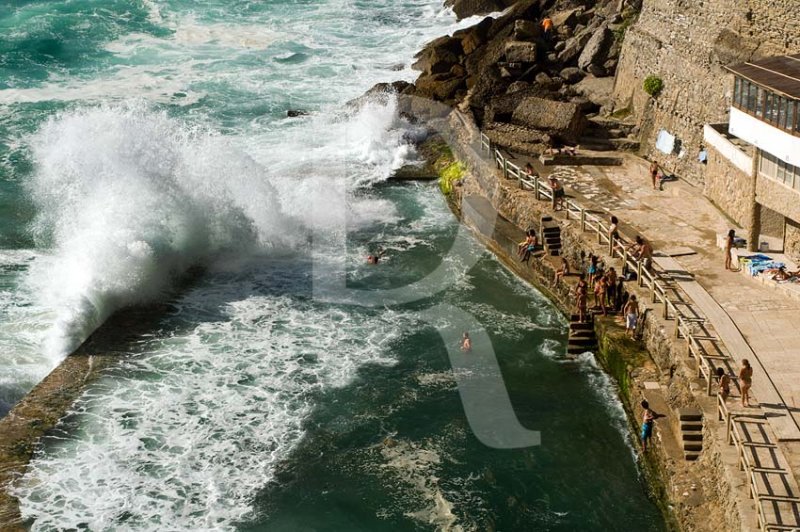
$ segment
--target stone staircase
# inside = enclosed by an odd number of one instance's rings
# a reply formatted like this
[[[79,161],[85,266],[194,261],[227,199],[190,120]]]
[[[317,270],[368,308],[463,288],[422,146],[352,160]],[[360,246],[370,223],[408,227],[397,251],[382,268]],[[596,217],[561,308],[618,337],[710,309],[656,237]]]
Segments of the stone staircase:
[[[635,137],[632,132],[634,126],[632,125],[598,117],[594,117],[588,121],[587,127],[579,140],[579,147],[585,150],[600,151],[623,151],[638,152],[640,143]]]
[[[571,316],[569,327],[569,335],[567,347],[567,355],[578,355],[590,351],[595,351],[597,348],[597,340],[594,329],[593,317],[591,313],[587,313],[587,322],[580,322],[577,313]]]
[[[700,410],[692,408],[682,408],[678,410],[679,435],[681,442],[681,446],[686,460],[691,461],[697,460],[703,448],[703,426],[702,413]]]
[[[553,256],[557,256],[560,255],[561,245],[561,230],[559,225],[549,216],[542,216],[540,220],[541,236],[541,241],[546,254]]]

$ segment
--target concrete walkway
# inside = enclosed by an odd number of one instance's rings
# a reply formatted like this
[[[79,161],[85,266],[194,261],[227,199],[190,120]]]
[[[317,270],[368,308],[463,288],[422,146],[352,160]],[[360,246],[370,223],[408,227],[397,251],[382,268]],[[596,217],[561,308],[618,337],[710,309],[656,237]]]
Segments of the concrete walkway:
[[[800,301],[740,273],[724,270],[724,251],[716,246],[716,235],[737,227],[703,196],[702,190],[682,181],[664,183],[662,191],[653,190],[648,173],[648,161],[623,153],[623,165],[604,167],[587,166],[545,168],[561,180],[568,192],[574,191],[582,203],[595,206],[597,210],[616,215],[620,219],[623,235],[641,234],[652,243],[657,252],[690,248],[693,254],[679,256],[674,259],[689,272],[710,297],[705,297],[699,292],[690,295],[708,318],[735,360],[750,358],[755,370],[753,394],[763,404],[776,434],[784,445],[795,473],[800,472],[800,326]]]

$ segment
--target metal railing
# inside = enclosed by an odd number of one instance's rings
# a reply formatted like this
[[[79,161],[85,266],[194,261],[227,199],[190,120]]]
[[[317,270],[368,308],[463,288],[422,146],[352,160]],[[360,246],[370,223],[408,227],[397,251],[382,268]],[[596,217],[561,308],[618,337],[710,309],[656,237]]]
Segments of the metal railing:
[[[691,299],[687,295],[680,301],[674,300],[668,295],[678,289],[666,282],[670,277],[667,272],[659,271],[653,263],[646,267],[643,261],[633,257],[624,242],[610,234],[610,227],[605,224],[603,219],[571,198],[564,197],[563,202],[565,218],[579,220],[582,232],[595,232],[599,245],[606,245],[611,259],[620,258],[624,267],[637,273],[637,285],[650,291],[651,302],[662,306],[662,315],[665,320],[675,320],[675,338],[686,339],[688,356],[697,360],[698,376],[706,382],[706,395],[712,396],[716,375],[716,368],[734,361],[728,354],[723,353],[721,340],[707,331],[708,321],[697,309],[693,316],[680,311],[681,306],[689,307]],[[530,174],[506,158],[499,149],[493,147],[489,138],[481,131],[481,147],[493,160],[497,168],[501,170],[504,178],[518,180],[521,188],[533,191],[537,200],[544,198],[552,200],[553,194],[552,188],[535,174]],[[740,467],[748,472],[751,497],[757,499],[759,528],[763,531],[780,529],[770,526],[763,506],[774,500],[770,495],[760,493],[757,484],[758,468],[751,467],[744,454],[740,452]],[[717,408],[719,420],[725,422],[728,443],[743,449],[745,444],[737,440],[739,436],[733,425],[739,415],[729,411],[727,403],[717,394]],[[711,342],[717,354],[712,354],[703,346],[702,341]],[[800,505],[800,498],[788,497],[786,501]],[[737,379],[733,376],[732,380],[738,388]],[[703,333],[696,332],[699,327]]]

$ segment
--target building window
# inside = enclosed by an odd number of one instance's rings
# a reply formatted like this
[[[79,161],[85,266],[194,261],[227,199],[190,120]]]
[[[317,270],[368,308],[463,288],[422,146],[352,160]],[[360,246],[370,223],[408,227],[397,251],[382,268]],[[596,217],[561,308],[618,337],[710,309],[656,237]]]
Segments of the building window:
[[[759,173],[763,176],[784,184],[789,187],[800,191],[800,167],[793,166],[766,152],[762,151],[759,162]]]

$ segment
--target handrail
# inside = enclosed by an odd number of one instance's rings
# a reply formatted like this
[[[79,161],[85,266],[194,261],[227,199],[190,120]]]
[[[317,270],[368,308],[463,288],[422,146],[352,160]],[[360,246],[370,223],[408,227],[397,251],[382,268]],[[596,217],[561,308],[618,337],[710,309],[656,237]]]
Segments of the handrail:
[[[568,220],[573,213],[580,221],[581,231],[588,231],[597,233],[598,244],[608,244],[609,253],[612,258],[620,258],[624,266],[637,273],[637,284],[641,287],[645,286],[650,290],[652,302],[663,304],[663,318],[675,320],[675,337],[686,339],[688,356],[696,359],[698,366],[698,376],[705,378],[707,395],[711,395],[715,378],[715,364],[700,344],[700,339],[718,343],[719,338],[695,335],[694,328],[697,324],[704,325],[709,321],[701,314],[694,316],[685,316],[679,311],[676,303],[670,299],[668,293],[672,289],[659,279],[655,265],[644,268],[644,262],[629,255],[627,248],[615,238],[612,238],[602,218],[589,211],[574,199],[564,198],[565,215]],[[544,198],[552,201],[553,195],[551,187],[543,182],[538,175],[529,175],[512,162],[508,161],[498,149],[492,150],[492,143],[488,137],[481,131],[481,146],[489,154],[494,154],[493,158],[497,168],[502,169],[504,177],[518,179],[521,189],[533,190],[537,200]],[[728,440],[732,445],[732,424],[735,414],[731,414],[722,396],[717,393],[717,408],[719,420],[725,420]],[[755,492],[758,502],[760,527],[764,530],[764,521],[761,507],[762,503],[761,497]],[[729,354],[724,354],[726,360],[732,360]],[[685,300],[681,304],[688,304]]]

